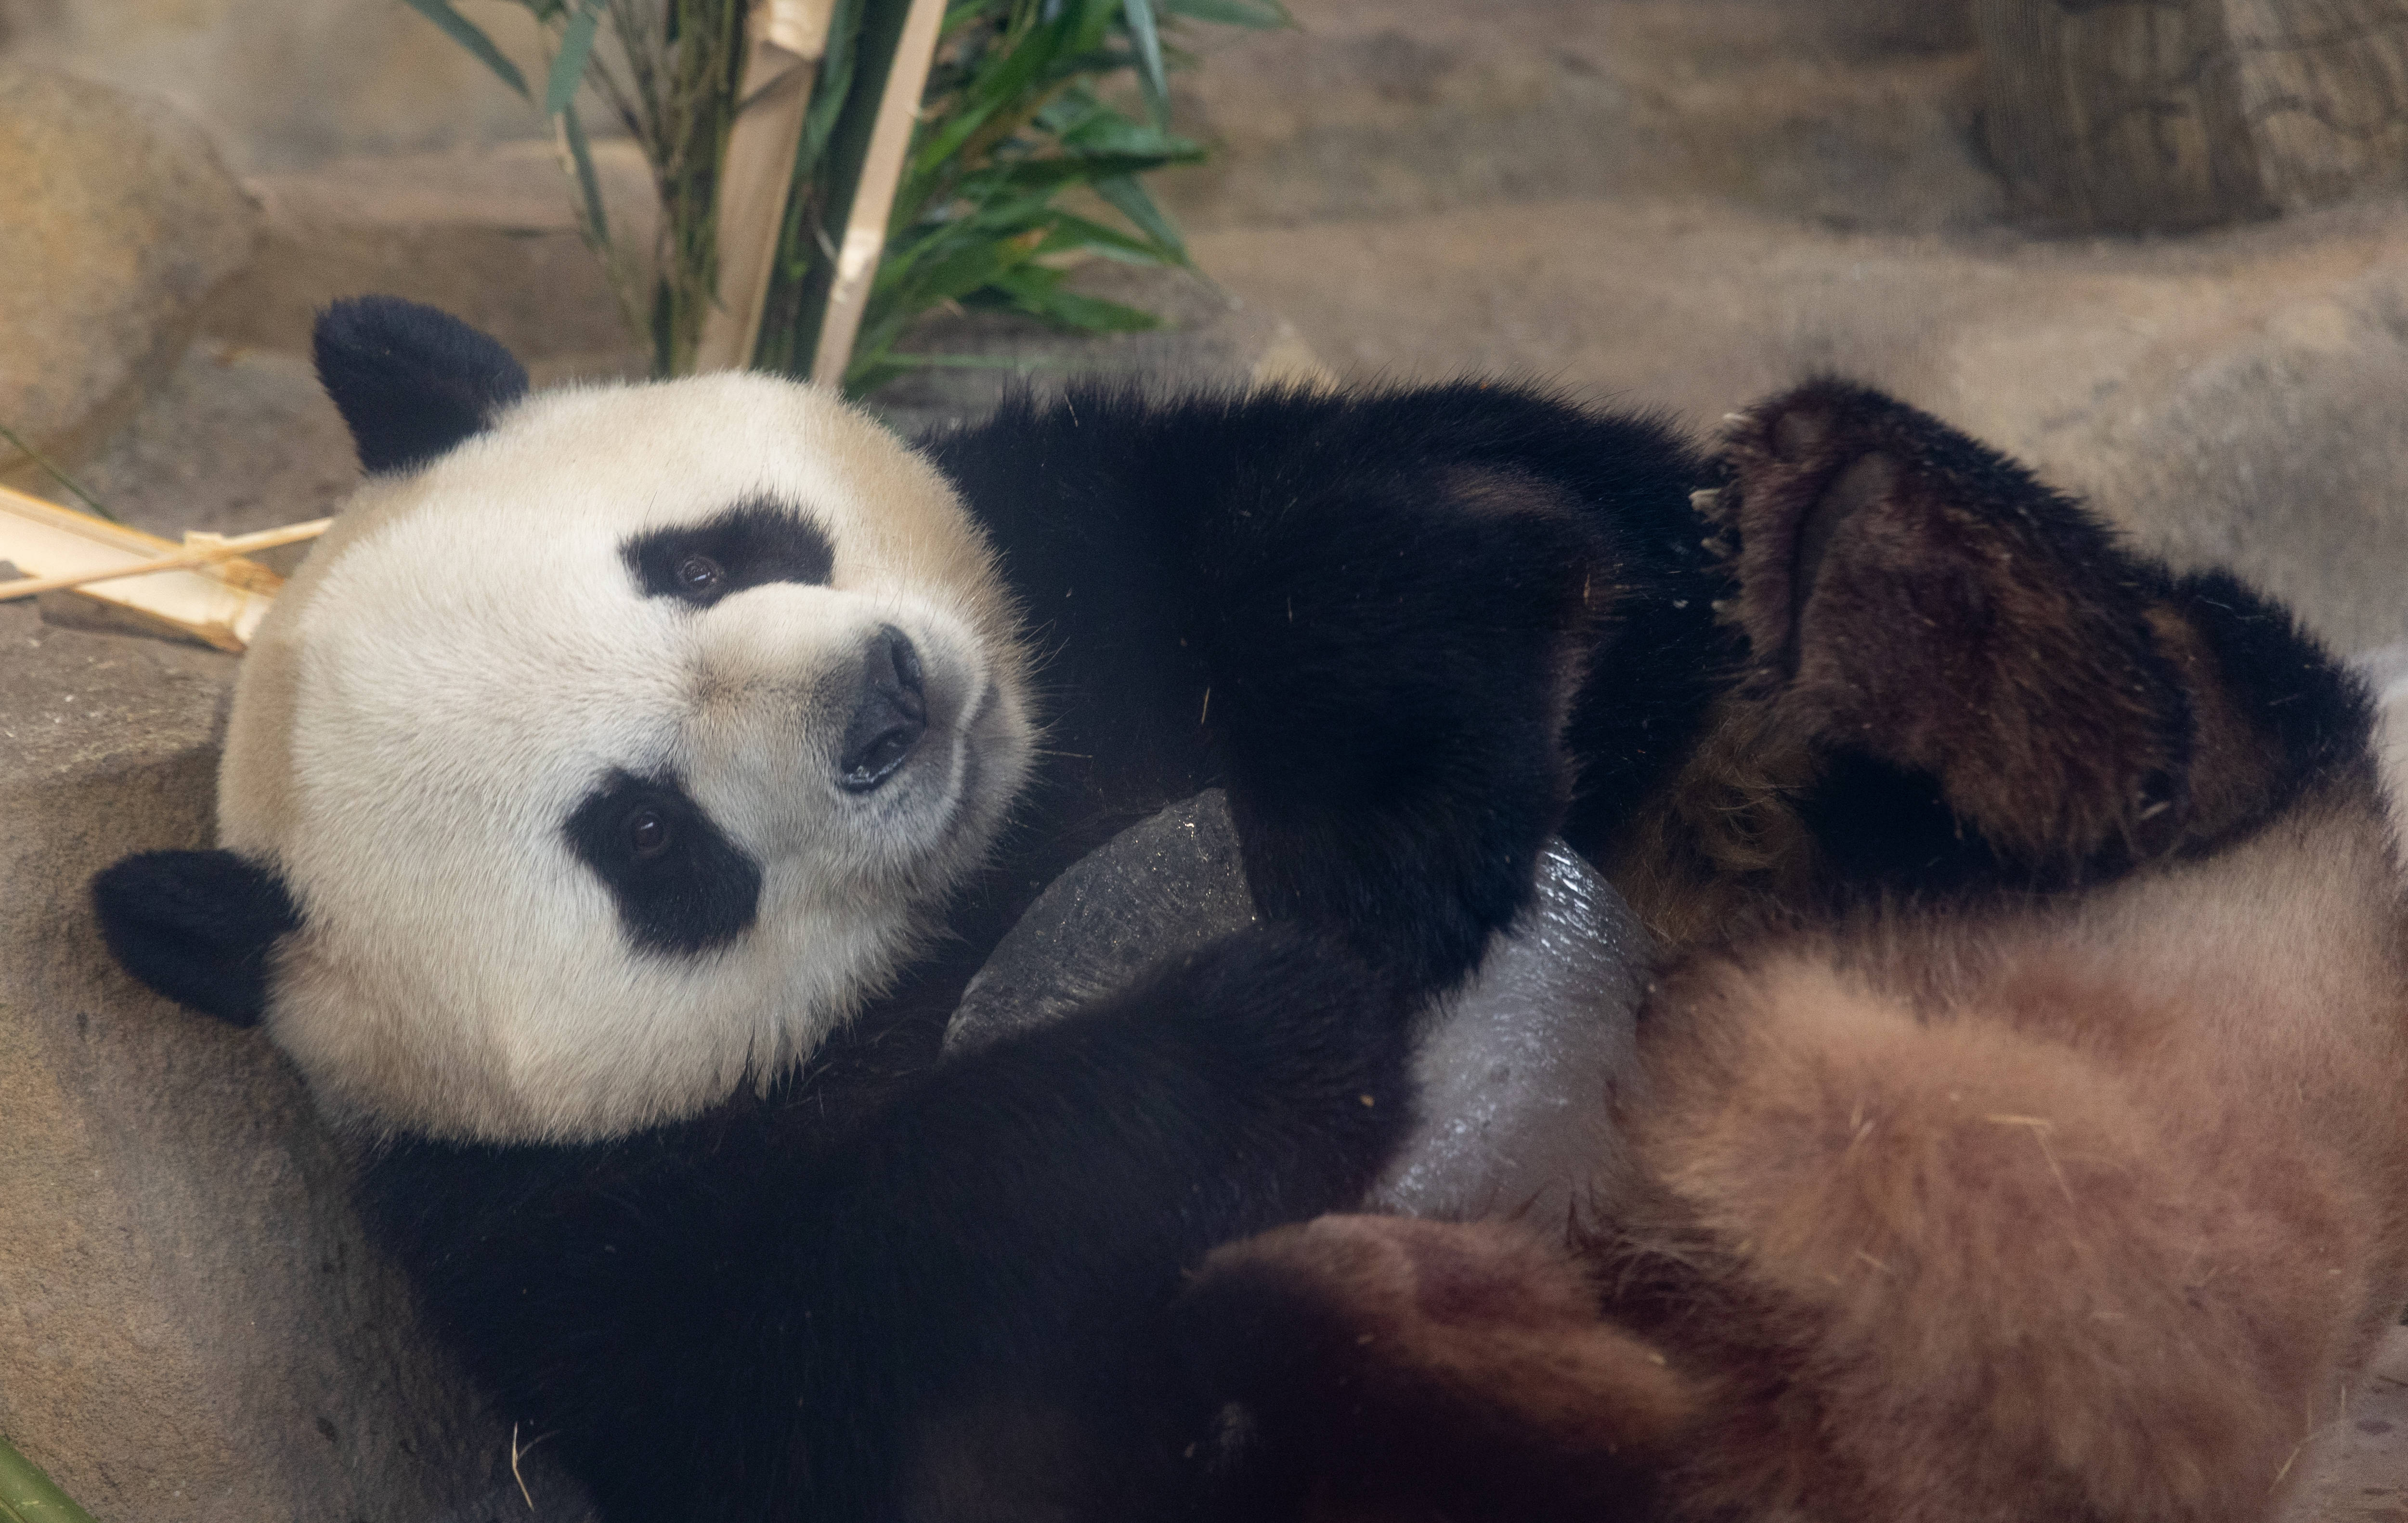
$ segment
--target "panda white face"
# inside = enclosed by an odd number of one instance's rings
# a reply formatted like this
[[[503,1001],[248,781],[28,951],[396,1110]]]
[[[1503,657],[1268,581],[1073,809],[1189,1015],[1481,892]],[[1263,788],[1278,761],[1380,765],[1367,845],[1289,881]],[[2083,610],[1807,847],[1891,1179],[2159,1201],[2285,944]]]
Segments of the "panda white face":
[[[594,1138],[693,1112],[796,1063],[895,975],[990,843],[1030,765],[1025,654],[988,546],[943,478],[880,427],[822,392],[757,376],[722,375],[668,383],[568,391],[524,399],[420,470],[370,480],[286,591],[244,664],[221,775],[220,844],[280,874],[301,925],[278,943],[268,979],[267,1025],[336,1114],[434,1135],[523,1141]]]

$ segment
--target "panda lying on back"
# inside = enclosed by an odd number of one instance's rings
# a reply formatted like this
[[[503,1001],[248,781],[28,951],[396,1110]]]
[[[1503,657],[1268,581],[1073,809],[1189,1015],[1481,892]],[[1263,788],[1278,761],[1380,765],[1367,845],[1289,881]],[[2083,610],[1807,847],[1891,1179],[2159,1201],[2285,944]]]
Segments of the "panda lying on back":
[[[319,371],[352,431],[369,479],[283,596],[243,668],[221,774],[220,849],[129,857],[95,883],[105,932],[128,969],[172,999],[239,1024],[263,1019],[329,1113],[379,1142],[365,1185],[372,1221],[507,1411],[566,1458],[612,1518],[1138,1517],[1156,1509],[1176,1459],[1151,1428],[1150,1323],[1212,1244],[1356,1202],[1407,1118],[1406,1026],[1524,904],[1546,837],[1607,853],[1703,713],[1716,641],[1689,492],[1700,465],[1664,430],[1508,389],[1459,386],[1342,399],[1275,395],[1154,406],[1111,392],[1006,409],[915,454],[824,393],[749,375],[526,395],[523,373],[493,341],[431,309],[378,298],[337,304],[318,325]],[[1227,787],[1264,928],[1159,970],[1076,1018],[932,1067],[940,1023],[991,946],[1045,882],[1127,822],[1214,783]]]

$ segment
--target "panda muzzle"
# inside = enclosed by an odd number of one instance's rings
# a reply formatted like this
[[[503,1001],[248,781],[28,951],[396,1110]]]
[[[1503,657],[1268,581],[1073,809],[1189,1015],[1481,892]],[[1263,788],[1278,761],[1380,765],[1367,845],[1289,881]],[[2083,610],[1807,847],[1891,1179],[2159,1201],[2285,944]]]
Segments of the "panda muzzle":
[[[864,651],[860,696],[844,731],[838,767],[840,785],[850,792],[866,794],[877,790],[899,770],[926,731],[926,710],[922,665],[912,642],[900,629],[884,625],[872,637]]]

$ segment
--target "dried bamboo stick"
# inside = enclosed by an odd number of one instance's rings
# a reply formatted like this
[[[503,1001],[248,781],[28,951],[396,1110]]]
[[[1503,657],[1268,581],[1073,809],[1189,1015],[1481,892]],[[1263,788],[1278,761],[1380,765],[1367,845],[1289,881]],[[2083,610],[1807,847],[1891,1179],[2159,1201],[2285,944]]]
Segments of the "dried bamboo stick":
[[[269,610],[282,579],[259,563],[230,554],[223,559],[126,581],[110,581],[76,587],[70,596],[108,605],[115,616],[162,634],[193,639],[238,654]],[[0,558],[35,576],[114,575],[135,566],[195,548],[0,486]]]
[[[28,577],[0,583],[0,602],[119,579],[198,567],[244,555],[253,551],[267,549],[312,539],[323,533],[335,521],[325,518],[241,536],[196,541],[178,551],[124,566],[45,577]]]
[[[716,240],[719,260],[715,298],[706,311],[695,362],[697,371],[742,368],[750,364],[755,348],[786,210],[799,142],[819,64],[825,52],[834,9],[833,0],[754,0],[747,18],[747,52],[737,115],[723,159]]]
[[[814,382],[833,388],[841,386],[887,235],[887,227],[947,7],[945,0],[912,0],[884,87],[842,239],[811,369]]]

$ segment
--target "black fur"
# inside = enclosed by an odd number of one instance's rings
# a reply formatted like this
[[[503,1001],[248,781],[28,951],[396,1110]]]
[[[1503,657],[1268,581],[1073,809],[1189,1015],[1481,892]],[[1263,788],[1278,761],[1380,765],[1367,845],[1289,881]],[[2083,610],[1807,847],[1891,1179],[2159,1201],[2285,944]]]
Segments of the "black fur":
[[[1686,494],[1704,467],[1675,438],[1647,420],[1598,415],[1516,387],[1462,384],[1378,395],[1209,397],[1152,405],[1134,390],[1081,389],[1051,407],[1016,400],[988,422],[928,442],[990,530],[1045,649],[1051,765],[1039,785],[1034,824],[957,920],[978,957],[1045,882],[1132,820],[1213,783],[1229,786],[1253,889],[1268,914],[1317,927],[1418,988],[1452,985],[1528,895],[1537,847],[1554,830],[1594,851],[1686,750],[1714,681],[1713,591]]]
[[[824,533],[795,507],[759,499],[742,503],[699,524],[665,527],[629,539],[621,553],[646,596],[674,596],[703,608],[735,592],[777,582],[824,585],[830,578],[835,553]]]
[[[1274,932],[1245,934],[1179,962],[1080,1016],[924,1072],[867,1115],[832,1121],[805,1095],[743,1099],[705,1119],[590,1148],[501,1148],[404,1142],[381,1156],[367,1176],[371,1217],[509,1415],[556,1445],[614,1518],[1135,1517],[1168,1459],[1152,1450],[1146,1329],[1186,1267],[1215,1243],[1354,1201],[1409,1117],[1403,995],[1334,949]]]
[[[2366,762],[2375,720],[2372,697],[2359,678],[2324,648],[2290,611],[2220,568],[2176,578],[2163,597],[2203,635],[2231,687],[2245,699],[2244,715],[2270,737],[2276,758],[2273,784],[2262,806],[2269,815],[2288,805],[2300,794]]]
[[[373,295],[335,301],[319,316],[313,330],[313,352],[318,377],[351,431],[363,468],[372,475],[402,472],[424,465],[486,427],[494,415],[527,391],[527,375],[515,358],[495,340],[440,310],[392,297]]]
[[[253,1026],[265,1013],[271,955],[277,942],[302,924],[283,882],[275,872],[229,851],[153,851],[127,857],[96,875],[91,888],[105,941],[122,966],[152,989],[180,1003],[236,1026]]]
[[[759,867],[724,834],[672,774],[647,779],[618,772],[604,780],[580,802],[563,826],[572,850],[611,893],[629,942],[642,952],[662,955],[691,955],[732,941],[752,925],[763,882]]]

